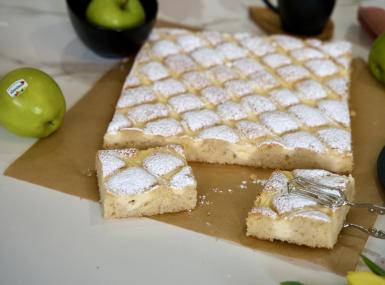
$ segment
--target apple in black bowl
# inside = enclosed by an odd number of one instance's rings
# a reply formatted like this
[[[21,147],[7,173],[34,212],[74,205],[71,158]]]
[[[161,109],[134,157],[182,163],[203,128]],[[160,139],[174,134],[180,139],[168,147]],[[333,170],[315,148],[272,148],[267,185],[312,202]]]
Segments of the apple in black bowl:
[[[133,54],[138,51],[147,38],[155,24],[158,8],[158,4],[156,0],[66,0],[69,14],[72,24],[77,34],[84,44],[96,53],[105,57],[124,57]]]

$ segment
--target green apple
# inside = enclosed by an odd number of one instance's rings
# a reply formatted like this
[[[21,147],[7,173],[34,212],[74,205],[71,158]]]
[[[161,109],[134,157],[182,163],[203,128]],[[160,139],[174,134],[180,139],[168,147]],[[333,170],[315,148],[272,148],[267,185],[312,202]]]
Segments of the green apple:
[[[371,48],[371,50],[369,56],[369,67],[372,74],[376,79],[384,84],[385,84],[385,33],[383,33],[376,39]]]
[[[0,124],[12,132],[21,136],[38,137],[45,137],[51,134],[61,125],[66,109],[66,104],[62,93],[56,82],[47,74],[39,70],[32,68],[20,68],[12,71],[5,75],[0,81]]]
[[[139,0],[92,0],[88,6],[86,12],[86,16],[89,21],[94,24],[103,27],[113,29],[125,29],[135,27],[140,25],[145,22],[145,12]]]

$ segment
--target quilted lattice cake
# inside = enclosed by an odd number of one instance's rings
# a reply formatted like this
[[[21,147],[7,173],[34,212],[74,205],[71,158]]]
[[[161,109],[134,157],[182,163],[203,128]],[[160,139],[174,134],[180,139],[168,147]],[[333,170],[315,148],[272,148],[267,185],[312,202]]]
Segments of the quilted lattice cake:
[[[282,35],[259,37],[246,33],[230,34],[211,31],[194,32],[178,29],[155,29],[137,56],[134,65],[125,82],[115,113],[104,137],[104,148],[119,148],[130,147],[145,148],[170,144],[180,144],[184,146],[187,160],[214,163],[225,163],[284,169],[307,168],[320,168],[336,172],[351,172],[353,164],[351,142],[350,115],[348,106],[351,52],[351,44],[344,42],[323,42],[314,39],[304,40]]]
[[[121,218],[133,216],[147,216],[171,212],[175,212],[192,209],[195,207],[197,199],[196,181],[193,175],[191,167],[187,165],[182,147],[178,145],[170,145],[162,147],[154,148],[146,150],[140,150],[133,148],[118,150],[102,150],[97,153],[96,164],[97,173],[102,206],[105,218]]]
[[[349,210],[348,206],[333,209],[318,204],[313,200],[290,193],[288,193],[288,184],[289,180],[295,177],[299,177],[324,185],[342,190],[348,199],[352,201],[354,194],[354,181],[352,177],[333,174],[324,170],[309,170],[302,169],[290,172],[284,171],[275,171],[265,184],[261,193],[256,199],[254,206],[249,213],[246,221],[247,227],[247,235],[267,240],[279,240],[311,247],[329,248],[333,248],[337,240],[344,221]]]

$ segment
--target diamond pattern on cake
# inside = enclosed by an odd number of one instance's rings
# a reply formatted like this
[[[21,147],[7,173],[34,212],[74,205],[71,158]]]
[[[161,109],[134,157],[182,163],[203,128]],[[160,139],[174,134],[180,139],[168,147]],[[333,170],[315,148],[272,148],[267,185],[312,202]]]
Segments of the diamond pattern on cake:
[[[305,61],[305,66],[311,70],[314,75],[321,77],[325,77],[333,75],[337,73],[338,72],[338,68],[331,60],[319,59],[313,59],[315,60],[310,60],[306,62]]]
[[[189,94],[184,94],[175,96],[171,98],[168,102],[177,113],[182,113],[184,112],[202,108],[204,105],[202,101],[195,95],[191,94],[187,93]]]
[[[297,93],[298,97],[304,100],[315,100],[325,98],[327,95],[327,93],[320,83],[314,80],[307,80],[297,83],[296,85]]]
[[[191,53],[192,58],[196,61],[201,65],[205,67],[210,67],[216,65],[222,64],[223,62],[222,58],[218,56],[216,52],[213,49],[209,48],[202,48],[200,49],[195,51]]]
[[[270,92],[270,98],[271,98],[279,105],[283,107],[286,107],[294,105],[299,103],[299,100],[294,91],[289,90],[291,89],[284,88],[282,89],[276,89]]]
[[[257,95],[252,95],[241,98],[241,102],[242,106],[246,109],[245,110],[251,113],[259,114],[268,111],[272,111],[276,109],[275,105],[267,98],[263,96]]]
[[[194,62],[189,56],[182,54],[177,54],[175,55],[171,55],[166,58],[165,63],[168,68],[170,68],[171,71],[177,73],[175,74],[179,74],[196,69],[197,65]]]
[[[166,137],[179,135],[179,134],[183,133],[183,129],[180,123],[176,120],[172,118],[166,118],[147,123],[146,128],[145,126],[144,131],[146,134],[163,136]]]
[[[224,86],[227,91],[231,94],[236,97],[241,97],[248,94],[253,93],[254,90],[253,85],[251,82],[243,80],[232,80],[224,83]]]
[[[330,122],[320,110],[316,108],[300,104],[302,105],[296,105],[289,108],[289,112],[293,113],[298,119],[302,121],[303,124],[309,127],[319,127],[327,124]]]
[[[193,71],[183,74],[182,79],[190,86],[195,89],[197,89],[199,90],[208,86],[212,84],[210,78],[207,73],[198,71]]]
[[[138,123],[144,123],[149,121],[155,119],[163,117],[167,117],[169,113],[169,109],[166,105],[159,103],[155,103],[157,104],[146,104],[140,105],[129,110],[128,112],[128,116],[133,122]]]
[[[217,112],[221,117],[222,119],[227,120],[239,120],[243,119],[247,117],[247,114],[241,105],[241,104],[236,103],[231,101],[228,101],[224,103],[220,105],[219,104],[217,108]]]
[[[300,126],[292,116],[285,112],[274,111],[272,112],[267,112],[260,115],[260,119],[263,124],[275,133],[279,135],[280,135],[286,132],[298,130]]]
[[[241,40],[241,44],[255,55],[259,57],[265,55],[269,53],[275,52],[276,49],[265,38],[257,37],[251,37],[253,38],[248,38]]]
[[[223,88],[215,86],[211,86],[204,88],[201,92],[203,99],[204,97],[207,101],[208,102],[212,104],[217,105],[224,102],[229,99],[230,99],[230,96],[228,92]]]
[[[182,116],[183,120],[192,131],[195,131],[203,128],[212,126],[220,122],[220,117],[214,112],[210,110],[202,110],[200,111],[193,111],[185,113]]]
[[[310,72],[309,74],[308,70],[301,66],[295,65],[287,65],[276,70],[277,74],[285,81],[290,83],[293,82],[308,78],[310,77]]]
[[[167,77],[169,76],[169,72],[168,71],[161,63],[157,62],[150,62],[146,64],[140,69],[141,73],[145,75],[148,79],[152,81],[156,81]]]
[[[269,54],[262,58],[262,61],[267,65],[272,68],[276,68],[282,66],[287,65],[292,63],[292,60],[288,57],[285,55],[280,54],[276,53],[277,54]]]
[[[179,81],[175,79],[165,79],[167,80],[158,81],[154,83],[154,88],[153,86],[154,91],[161,95],[161,96],[168,97],[185,92],[186,88],[184,84]]]

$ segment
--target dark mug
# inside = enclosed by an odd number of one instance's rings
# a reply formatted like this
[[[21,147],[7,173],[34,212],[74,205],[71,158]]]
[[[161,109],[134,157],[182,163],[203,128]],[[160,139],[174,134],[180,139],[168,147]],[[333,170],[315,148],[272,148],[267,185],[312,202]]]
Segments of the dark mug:
[[[281,25],[284,31],[292,34],[305,35],[316,35],[322,32],[331,14],[335,4],[335,0],[278,0],[278,7],[271,4],[269,0],[263,0],[264,3],[273,11],[278,14],[281,20]]]

